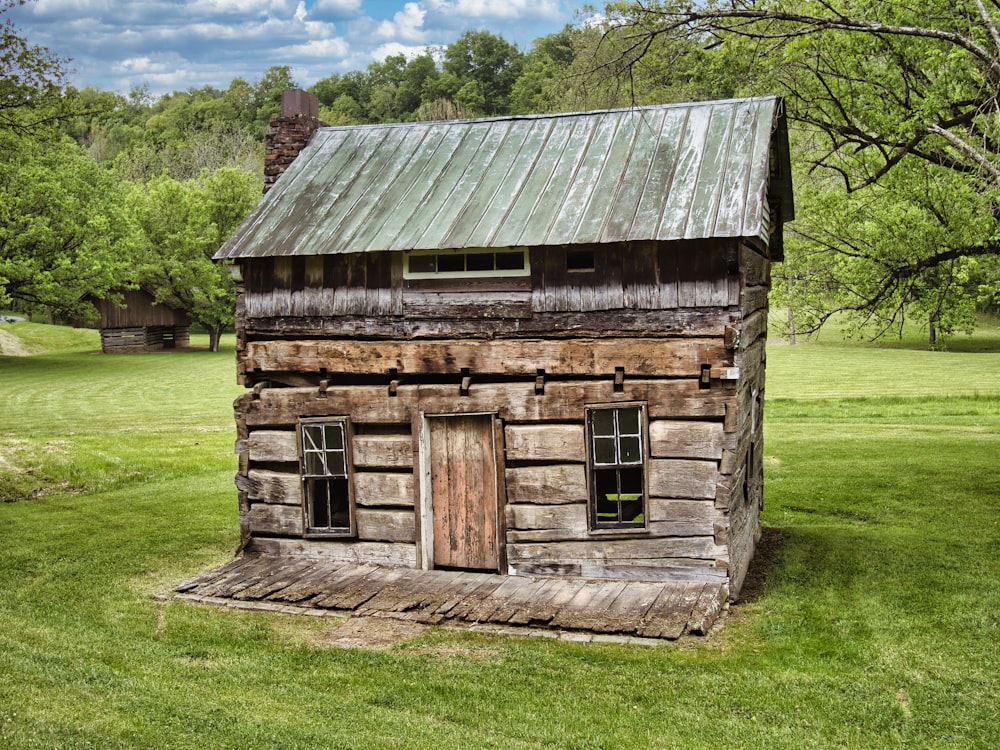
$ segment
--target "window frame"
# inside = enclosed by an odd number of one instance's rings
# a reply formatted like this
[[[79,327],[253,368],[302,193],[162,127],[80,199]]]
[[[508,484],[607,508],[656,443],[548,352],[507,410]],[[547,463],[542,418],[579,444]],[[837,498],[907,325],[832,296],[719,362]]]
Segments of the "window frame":
[[[485,278],[516,278],[531,276],[529,248],[525,247],[511,247],[509,248],[473,248],[438,250],[412,250],[403,252],[403,280],[456,279]],[[494,255],[493,270],[456,270],[410,271],[412,258],[440,257],[455,258],[462,256],[485,256]],[[502,254],[520,254],[523,259],[522,267],[517,269],[496,269],[496,256]],[[468,262],[464,261],[463,266],[468,267]],[[439,263],[435,261],[436,270]]]
[[[353,476],[354,472],[351,451],[353,436],[350,419],[346,417],[335,417],[300,418],[297,424],[296,431],[299,455],[299,471],[302,489],[302,508],[304,537],[338,538],[353,538],[357,536],[356,509],[353,486]],[[346,494],[348,522],[346,526],[332,524],[334,512],[329,508],[327,514],[330,519],[330,525],[324,526],[313,525],[314,516],[313,512],[315,481],[343,479]],[[324,430],[324,446],[319,452],[306,447],[306,433],[308,429],[316,426],[336,426],[340,428],[343,444],[342,448],[327,449],[325,445],[326,434]],[[342,475],[333,473],[319,474],[308,472],[308,456],[322,451],[323,455],[342,453],[344,467]],[[329,468],[328,463],[324,459],[324,467]]]
[[[646,402],[615,402],[611,403],[589,404],[585,406],[585,435],[587,452],[588,510],[588,529],[591,534],[626,534],[645,533],[649,531],[649,455],[648,410]],[[614,471],[618,500],[618,513],[622,513],[622,495],[636,494],[635,489],[639,489],[642,522],[622,521],[620,517],[614,521],[600,521],[599,494],[605,494],[597,487],[602,475]],[[614,434],[595,434],[594,419],[596,413],[608,410],[614,414]],[[615,440],[615,461],[598,461],[596,443],[597,438],[606,440],[610,438]],[[626,409],[638,410],[637,428],[635,432],[622,432],[619,428],[619,412]],[[622,460],[622,438],[638,439],[638,461]],[[641,470],[641,477],[630,492],[622,492],[622,471]]]

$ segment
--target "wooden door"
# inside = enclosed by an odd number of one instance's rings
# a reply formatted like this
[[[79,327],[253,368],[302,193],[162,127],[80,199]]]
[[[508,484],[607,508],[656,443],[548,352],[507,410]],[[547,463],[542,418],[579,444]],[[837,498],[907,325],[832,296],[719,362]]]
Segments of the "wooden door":
[[[493,415],[476,414],[428,417],[431,503],[433,534],[433,566],[440,567],[497,571],[500,564],[497,454]]]

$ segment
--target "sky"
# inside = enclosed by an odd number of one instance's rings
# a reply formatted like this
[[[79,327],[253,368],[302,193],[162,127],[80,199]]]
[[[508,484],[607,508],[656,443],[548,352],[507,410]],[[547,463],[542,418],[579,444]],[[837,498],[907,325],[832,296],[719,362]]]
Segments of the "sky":
[[[534,39],[557,31],[576,20],[576,12],[587,0],[33,0],[4,14],[32,44],[41,45],[68,61],[69,83],[78,88],[89,87],[126,94],[135,87],[147,86],[153,95],[206,86],[224,89],[237,77],[253,83],[271,66],[289,65],[294,81],[304,88],[331,74],[363,69],[391,54],[417,55],[428,46],[447,46],[468,29],[486,29],[527,51]]]

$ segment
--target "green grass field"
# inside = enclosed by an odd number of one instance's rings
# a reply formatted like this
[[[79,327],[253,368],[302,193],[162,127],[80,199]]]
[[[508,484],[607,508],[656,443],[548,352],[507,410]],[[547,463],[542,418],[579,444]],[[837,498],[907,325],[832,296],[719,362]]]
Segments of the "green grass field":
[[[101,356],[95,332],[0,323],[0,348],[15,336],[23,356],[0,356],[0,666],[0,748],[957,748],[994,748],[1000,741],[1000,477],[1000,338],[994,325],[939,352],[923,351],[917,342],[874,348],[825,335],[812,343],[769,348],[766,416],[766,577],[755,600],[733,608],[725,628],[713,636],[654,647],[584,644],[435,630],[382,651],[329,648],[327,641],[338,620],[240,612],[159,599],[177,581],[232,558],[238,539],[231,402],[236,395],[232,343],[218,355],[207,351]]]

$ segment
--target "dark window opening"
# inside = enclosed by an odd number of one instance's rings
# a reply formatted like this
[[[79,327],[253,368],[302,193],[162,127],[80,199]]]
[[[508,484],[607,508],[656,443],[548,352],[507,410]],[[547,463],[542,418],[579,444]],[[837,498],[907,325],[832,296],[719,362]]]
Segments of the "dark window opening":
[[[525,258],[523,252],[500,252],[496,254],[496,270],[523,270],[525,267]]]
[[[494,257],[492,253],[482,253],[480,254],[471,254],[464,256],[466,261],[466,270],[471,271],[494,271]]]
[[[456,273],[465,271],[465,261],[466,257],[464,254],[446,255],[437,255],[437,271],[440,273]]]
[[[567,252],[567,261],[566,265],[567,271],[583,272],[595,270],[595,263],[594,252],[590,250],[572,251]]]
[[[500,251],[477,250],[464,252],[435,253],[419,252],[407,253],[404,263],[404,278],[432,278],[436,276],[474,277],[481,276],[521,276],[528,275],[527,249]]]
[[[436,260],[437,256],[433,255],[411,255],[409,258],[409,271],[412,273],[436,273],[437,269]]]

